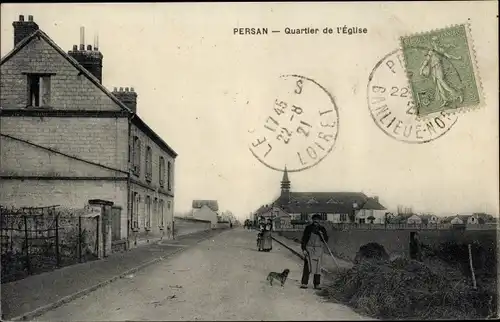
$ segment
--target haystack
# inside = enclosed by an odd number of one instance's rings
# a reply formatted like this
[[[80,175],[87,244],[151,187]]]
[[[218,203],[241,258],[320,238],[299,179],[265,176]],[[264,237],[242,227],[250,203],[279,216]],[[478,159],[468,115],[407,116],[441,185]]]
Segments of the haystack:
[[[486,290],[474,290],[465,282],[455,280],[423,263],[405,258],[398,258],[392,261],[362,261],[349,270],[337,273],[332,284],[324,289],[322,295],[333,300],[344,302],[368,315],[385,319],[443,319],[483,318],[492,313],[487,305],[493,297],[496,303],[496,295]]]
[[[356,254],[354,261],[355,265],[363,261],[386,261],[390,258],[383,246],[377,243],[372,242],[361,246],[359,250]]]

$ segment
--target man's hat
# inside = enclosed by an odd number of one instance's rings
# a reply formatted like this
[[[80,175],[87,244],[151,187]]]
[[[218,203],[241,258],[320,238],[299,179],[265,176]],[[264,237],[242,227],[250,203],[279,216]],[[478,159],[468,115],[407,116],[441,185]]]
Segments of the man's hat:
[[[315,214],[312,216],[312,220],[321,220],[321,216],[319,214]]]

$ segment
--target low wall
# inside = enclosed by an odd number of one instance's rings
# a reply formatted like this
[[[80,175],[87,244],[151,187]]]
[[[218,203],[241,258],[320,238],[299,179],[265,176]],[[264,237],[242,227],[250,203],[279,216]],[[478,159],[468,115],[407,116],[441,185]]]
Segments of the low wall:
[[[338,231],[328,230],[329,241],[328,244],[333,253],[339,257],[346,260],[353,261],[357,252],[361,246],[371,242],[382,244],[389,254],[394,253],[399,254],[404,253],[409,254],[409,240],[410,230],[404,229],[401,230],[360,230]],[[497,230],[467,230],[463,231],[455,230],[420,230],[419,233],[421,242],[431,246],[450,241],[454,241],[458,243],[471,243],[474,241],[479,242],[492,256],[496,256],[497,234]],[[300,240],[302,236],[302,231],[280,231],[279,234],[287,238]]]
[[[191,218],[186,218],[174,217],[174,236],[180,236],[198,232],[202,231],[211,230],[211,221],[202,220]]]
[[[223,229],[230,228],[230,223],[220,222],[219,221],[216,225],[216,229]]]

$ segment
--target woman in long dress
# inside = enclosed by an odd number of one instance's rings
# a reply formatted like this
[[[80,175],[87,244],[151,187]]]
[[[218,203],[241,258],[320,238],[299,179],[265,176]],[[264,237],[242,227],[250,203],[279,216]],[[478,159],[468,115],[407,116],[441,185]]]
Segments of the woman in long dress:
[[[258,251],[263,251],[263,246],[264,242],[263,239],[265,228],[264,222],[261,220],[259,223],[258,227],[259,231],[257,237],[257,243]]]
[[[265,225],[263,235],[263,243],[262,250],[266,252],[269,252],[271,249],[272,251],[272,229],[273,231],[272,223],[271,219],[268,219],[266,224]]]

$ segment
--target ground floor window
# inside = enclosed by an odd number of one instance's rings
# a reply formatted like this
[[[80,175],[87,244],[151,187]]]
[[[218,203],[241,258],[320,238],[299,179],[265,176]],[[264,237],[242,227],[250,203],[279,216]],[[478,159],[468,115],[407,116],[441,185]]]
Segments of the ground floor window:
[[[140,196],[137,192],[133,192],[132,203],[132,208],[131,206],[132,212],[132,227],[134,228],[138,228],[139,226],[139,212]]]
[[[145,201],[145,209],[146,212],[145,217],[146,215],[145,222],[145,227],[150,228],[151,226],[151,198],[150,196],[146,196]]]
[[[360,218],[359,221],[360,224],[365,224],[365,219],[364,218]]]
[[[164,200],[160,199],[159,202],[159,208],[160,227],[163,227],[164,225]]]

